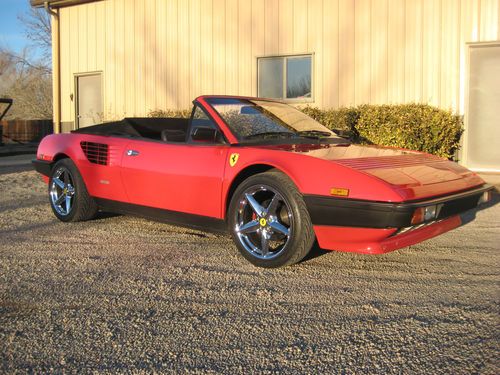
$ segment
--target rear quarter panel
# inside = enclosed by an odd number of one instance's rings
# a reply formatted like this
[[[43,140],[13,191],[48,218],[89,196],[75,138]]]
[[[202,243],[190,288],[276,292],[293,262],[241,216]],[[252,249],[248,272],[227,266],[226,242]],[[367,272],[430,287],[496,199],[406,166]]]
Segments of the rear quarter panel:
[[[121,176],[121,159],[123,156],[127,139],[83,134],[55,134],[44,138],[40,144],[37,153],[37,158],[43,160],[57,160],[62,157],[69,157],[76,165],[81,174],[90,195],[97,197],[122,201],[127,200],[123,187]],[[108,165],[100,165],[89,162],[80,145],[80,141],[85,141],[108,144],[109,148]]]

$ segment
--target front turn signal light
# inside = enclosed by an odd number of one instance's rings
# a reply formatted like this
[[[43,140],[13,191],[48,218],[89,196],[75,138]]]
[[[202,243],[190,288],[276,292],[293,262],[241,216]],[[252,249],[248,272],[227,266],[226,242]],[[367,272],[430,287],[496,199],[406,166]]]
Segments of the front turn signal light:
[[[330,190],[330,194],[335,196],[339,196],[346,197],[349,195],[349,189],[341,188],[331,188]]]
[[[418,207],[414,212],[412,217],[411,222],[412,225],[416,225],[422,223],[424,220],[424,208],[422,207]]]
[[[415,225],[434,220],[438,217],[440,209],[440,205],[431,205],[433,206],[421,207],[417,208],[414,212],[411,221],[411,225]]]

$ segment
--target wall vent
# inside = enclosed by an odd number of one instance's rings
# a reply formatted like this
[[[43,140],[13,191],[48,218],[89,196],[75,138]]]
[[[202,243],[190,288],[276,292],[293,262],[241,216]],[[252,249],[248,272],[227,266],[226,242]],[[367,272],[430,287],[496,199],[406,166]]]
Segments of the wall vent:
[[[108,165],[108,145],[106,144],[96,143],[92,142],[82,141],[80,144],[83,151],[87,158],[89,162],[96,164],[103,165]]]

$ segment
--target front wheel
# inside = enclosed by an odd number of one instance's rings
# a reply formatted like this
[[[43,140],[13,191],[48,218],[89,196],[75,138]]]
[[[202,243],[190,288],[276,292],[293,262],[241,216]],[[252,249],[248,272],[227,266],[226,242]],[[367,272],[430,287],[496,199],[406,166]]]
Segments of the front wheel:
[[[96,215],[98,208],[93,198],[89,195],[83,180],[75,164],[69,159],[62,159],[55,164],[51,171],[48,188],[51,207],[56,217],[60,220],[66,222],[72,222],[88,220],[92,218]]]
[[[241,254],[253,264],[260,267],[273,268],[294,264],[303,259],[311,249],[315,238],[310,218],[304,200],[292,181],[284,174],[276,170],[270,170],[250,177],[237,187],[229,207],[228,218],[231,234]]]

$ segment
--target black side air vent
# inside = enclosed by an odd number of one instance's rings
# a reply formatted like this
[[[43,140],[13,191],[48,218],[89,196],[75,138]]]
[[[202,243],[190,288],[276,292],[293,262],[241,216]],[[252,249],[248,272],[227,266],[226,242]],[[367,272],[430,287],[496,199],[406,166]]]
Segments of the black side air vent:
[[[96,143],[92,142],[82,141],[80,144],[83,151],[89,161],[90,162],[95,164],[104,165],[108,165],[108,145],[106,144]]]

